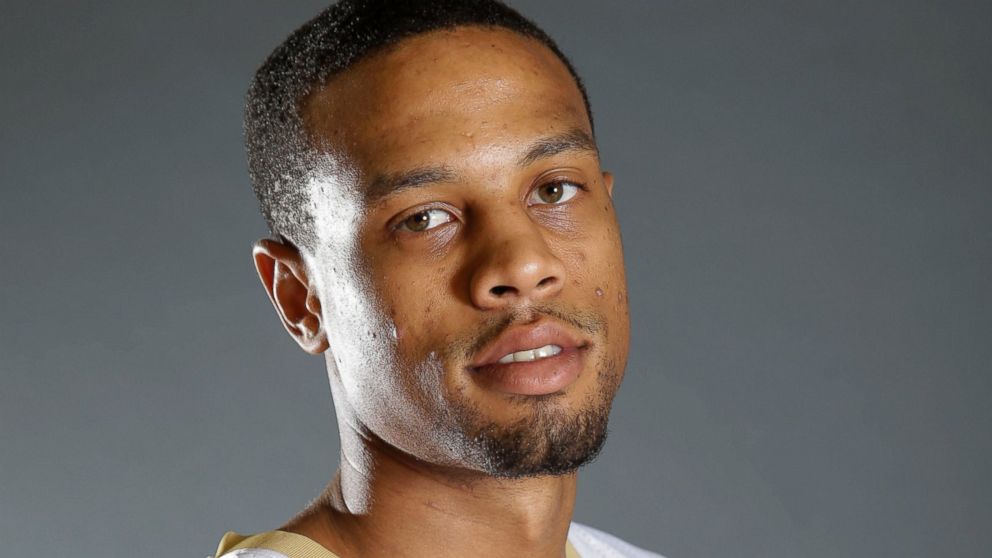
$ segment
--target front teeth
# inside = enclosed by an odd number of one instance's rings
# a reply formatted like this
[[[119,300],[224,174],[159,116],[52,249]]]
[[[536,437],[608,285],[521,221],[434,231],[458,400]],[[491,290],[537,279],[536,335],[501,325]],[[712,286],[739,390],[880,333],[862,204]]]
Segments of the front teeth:
[[[504,364],[515,362],[525,362],[554,356],[562,352],[561,346],[550,344],[545,346],[534,349],[521,351],[508,354],[498,360],[499,363]]]

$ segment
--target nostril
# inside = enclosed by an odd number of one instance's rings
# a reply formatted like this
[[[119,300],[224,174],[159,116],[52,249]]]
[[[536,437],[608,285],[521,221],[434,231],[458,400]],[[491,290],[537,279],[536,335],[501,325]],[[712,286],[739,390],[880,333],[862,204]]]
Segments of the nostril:
[[[490,292],[497,297],[501,296],[507,292],[513,290],[513,288],[509,286],[495,286],[490,289]]]

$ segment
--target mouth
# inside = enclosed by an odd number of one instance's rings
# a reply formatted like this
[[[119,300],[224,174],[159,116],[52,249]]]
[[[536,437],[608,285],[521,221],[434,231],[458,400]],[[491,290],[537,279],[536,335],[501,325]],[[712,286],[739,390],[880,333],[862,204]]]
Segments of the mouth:
[[[506,394],[539,396],[562,392],[578,378],[582,370],[586,353],[591,343],[554,322],[544,321],[540,323],[514,327],[507,330],[481,351],[479,356],[469,368],[474,379],[485,388]]]

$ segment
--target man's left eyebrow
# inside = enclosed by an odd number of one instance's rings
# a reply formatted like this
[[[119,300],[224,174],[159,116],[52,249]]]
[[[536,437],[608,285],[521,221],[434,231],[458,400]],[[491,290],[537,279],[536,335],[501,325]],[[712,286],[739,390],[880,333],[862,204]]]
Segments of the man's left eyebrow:
[[[526,167],[542,159],[548,158],[569,151],[582,151],[589,152],[597,156],[599,152],[595,142],[591,136],[581,129],[573,129],[565,133],[540,139],[533,143],[525,153],[518,161],[518,166]]]

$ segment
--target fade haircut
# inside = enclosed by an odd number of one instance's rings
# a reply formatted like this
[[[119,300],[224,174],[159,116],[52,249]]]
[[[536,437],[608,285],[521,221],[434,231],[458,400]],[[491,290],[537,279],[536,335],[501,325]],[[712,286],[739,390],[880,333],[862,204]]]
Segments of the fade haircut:
[[[312,92],[362,59],[410,37],[431,32],[465,26],[500,27],[539,41],[562,61],[574,79],[582,96],[591,123],[592,115],[583,83],[570,62],[546,33],[515,10],[496,0],[341,0],[298,29],[276,48],[256,73],[247,93],[244,128],[250,176],[259,205],[271,233],[301,247],[313,248],[314,239],[312,205],[306,186],[307,179],[319,170],[321,157],[309,137],[301,115],[301,106]]]

